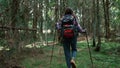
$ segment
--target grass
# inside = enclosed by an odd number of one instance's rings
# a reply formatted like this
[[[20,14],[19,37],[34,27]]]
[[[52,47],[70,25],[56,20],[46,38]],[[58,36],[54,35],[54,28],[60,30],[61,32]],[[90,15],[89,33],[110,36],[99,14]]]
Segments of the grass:
[[[27,57],[23,60],[22,60],[21,64],[26,68],[67,68],[66,65],[65,61],[64,52],[62,46],[56,45],[55,46],[54,51],[51,64],[50,63],[51,56],[52,50],[52,46],[47,46],[42,48],[42,49],[44,52],[45,53],[41,54],[39,52],[33,56],[28,56],[30,55],[26,56]],[[120,68],[120,57],[119,59],[120,55],[120,52],[118,52],[120,45],[119,43],[115,43],[107,42],[108,43],[103,42],[102,44],[101,51],[99,52],[95,52],[93,49],[95,48],[91,48],[92,52],[92,57],[95,68]],[[77,68],[91,68],[91,64],[88,50],[86,42],[79,42],[77,47],[78,49],[76,60]]]

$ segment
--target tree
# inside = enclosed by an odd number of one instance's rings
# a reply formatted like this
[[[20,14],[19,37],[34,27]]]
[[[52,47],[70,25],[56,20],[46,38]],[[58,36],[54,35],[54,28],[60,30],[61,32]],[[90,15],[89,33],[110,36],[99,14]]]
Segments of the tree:
[[[37,0],[33,0],[33,29],[37,29],[38,16],[37,13],[38,15],[38,6],[37,8],[38,3]],[[36,38],[37,32],[37,30],[33,31],[33,38],[36,39],[37,37]]]
[[[93,25],[92,23],[93,31],[93,47],[97,46],[96,45],[96,38],[95,40],[96,36],[96,2],[97,1],[93,0],[92,13],[92,21]]]
[[[100,23],[101,22],[100,19],[100,5],[99,7],[100,3],[99,0],[97,0],[97,12],[96,10],[97,16],[97,28],[96,26],[97,34],[98,41],[95,51],[100,51],[101,43],[101,34],[100,36],[101,32]]]
[[[109,3],[110,5],[109,0],[103,0],[103,4],[104,12],[105,26],[105,35],[106,39],[109,39],[110,37],[110,30],[109,17]]]

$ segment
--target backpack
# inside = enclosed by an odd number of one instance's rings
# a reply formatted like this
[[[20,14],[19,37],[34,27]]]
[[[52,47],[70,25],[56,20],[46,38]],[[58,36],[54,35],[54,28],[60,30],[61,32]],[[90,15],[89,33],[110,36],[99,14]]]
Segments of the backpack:
[[[69,38],[69,39],[74,37],[75,35],[75,22],[74,24],[75,20],[75,17],[73,15],[67,14],[69,15],[64,15],[61,21],[62,22],[61,26],[62,28],[61,33],[62,31],[62,37],[65,38]]]

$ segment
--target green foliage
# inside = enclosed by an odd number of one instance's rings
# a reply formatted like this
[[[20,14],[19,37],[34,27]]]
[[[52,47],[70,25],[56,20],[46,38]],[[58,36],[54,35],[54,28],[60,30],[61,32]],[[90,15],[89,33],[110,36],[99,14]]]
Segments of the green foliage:
[[[7,8],[9,4],[8,4],[10,0],[0,0],[0,5],[2,5],[2,7]]]
[[[50,67],[53,68],[66,68],[66,66],[64,54],[63,48],[60,46],[55,46],[53,55],[51,65],[50,64],[51,54],[52,46],[46,46],[48,47],[43,47],[43,51],[46,53],[42,54],[37,54],[37,55],[32,57],[28,56],[26,58],[23,62],[22,60],[22,65],[26,67],[25,68],[50,68]],[[120,54],[120,53],[118,52],[116,53],[114,51],[119,47],[120,47],[119,43],[102,42],[102,48],[101,52],[94,52],[92,47],[91,49],[92,51],[92,56],[95,68],[118,68],[120,67],[119,63],[120,65],[120,57],[119,59]],[[89,68],[91,67],[91,63],[88,51],[87,44],[85,41],[83,42],[78,43],[78,51],[76,59],[76,63],[78,68]],[[117,53],[118,53],[119,53],[118,55]]]
[[[44,63],[44,61],[39,61],[41,60],[31,58],[27,58],[27,60],[26,58],[22,64],[26,67],[24,68],[38,68],[41,63]]]
[[[120,1],[118,0],[114,0],[110,3],[112,3],[112,7],[111,5],[110,9],[112,17],[110,20],[113,21],[111,23],[118,25],[120,25],[120,18],[119,20],[120,16]]]
[[[7,45],[7,41],[4,39],[0,39],[0,46],[6,46]]]
[[[34,35],[40,40],[36,40],[39,42],[43,42],[43,41],[47,42],[52,40],[53,42],[54,34],[54,33],[43,35],[39,30],[47,29],[51,29],[53,33],[54,29],[53,27],[56,22],[54,21],[59,20],[55,18],[55,13],[57,13],[59,18],[62,15],[64,10],[63,10],[67,5],[67,7],[71,7],[79,17],[85,26],[89,26],[88,28],[92,28],[90,25],[92,24],[92,12],[91,14],[92,8],[92,0],[75,0],[77,1],[71,0],[21,0],[17,1],[19,6],[16,6],[12,4],[13,0],[0,0],[0,26],[2,25],[11,27],[20,28],[28,28],[28,30],[16,30],[15,29],[16,33],[15,32],[8,28],[7,27],[7,31],[4,31],[0,33],[0,42],[0,46],[8,46],[7,41],[7,40],[12,39],[16,39],[14,40],[15,44],[16,42],[22,47],[25,45],[21,43],[24,42],[25,42],[25,44],[36,42],[37,41],[33,38],[34,32],[35,31],[29,30],[29,28],[32,29],[34,25],[35,28],[41,28],[35,32],[38,35]],[[65,68],[66,66],[64,58],[63,49],[62,50],[62,55],[59,55],[58,51],[59,51],[60,46],[56,46],[55,48],[55,52],[53,58],[54,59],[51,65],[50,66],[49,63],[49,58],[50,60],[52,46],[48,47],[43,48],[45,52],[45,54],[32,56],[32,57],[28,55],[23,61],[22,64],[26,68],[48,68],[51,66],[51,68]],[[120,66],[116,64],[120,64],[119,57],[118,57],[120,53],[119,54],[120,45],[116,43],[105,43],[105,42],[101,44],[102,46],[101,52],[99,53],[92,51],[93,58],[96,68],[119,68]],[[83,68],[89,68],[90,64],[91,65],[89,57],[89,55],[86,42],[79,42],[77,48],[78,46],[78,54],[76,60],[77,66]],[[110,0],[110,22],[110,26],[115,26],[112,28],[118,28],[120,25],[120,0]],[[102,9],[100,13],[102,19],[100,20],[103,20],[103,7],[102,0],[101,1],[99,0],[100,2],[100,9]],[[14,7],[12,9],[11,6],[14,6],[18,9],[16,10],[14,10]],[[58,12],[55,12],[55,8],[57,7],[58,8]],[[101,27],[105,27],[103,22],[101,25]],[[13,13],[10,11],[14,11],[17,13]],[[10,38],[8,38],[6,40],[6,36]],[[19,48],[17,45],[15,46]],[[4,34],[7,33],[9,34]]]
[[[50,7],[52,7],[56,5],[55,1],[50,1],[49,6]]]

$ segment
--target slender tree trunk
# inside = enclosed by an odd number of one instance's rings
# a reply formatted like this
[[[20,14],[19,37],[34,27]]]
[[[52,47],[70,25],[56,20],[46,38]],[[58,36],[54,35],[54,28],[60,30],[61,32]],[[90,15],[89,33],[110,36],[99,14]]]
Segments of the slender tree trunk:
[[[65,7],[64,4],[65,4],[64,0],[60,0],[60,17],[62,17],[63,16],[65,11]]]
[[[40,26],[40,33],[43,34],[43,11],[42,13],[43,7],[43,1],[41,2],[40,0],[39,5],[39,14]]]
[[[105,26],[105,34],[106,32],[105,36],[107,40],[108,39],[110,38],[110,31],[109,24],[110,26],[109,21],[109,0],[103,0],[103,4],[104,12]]]
[[[109,39],[110,37],[110,29],[109,25],[110,27],[109,21],[110,23],[109,16],[109,0],[106,0],[106,18],[107,16],[106,20],[107,20],[105,24],[106,24],[106,38]]]
[[[49,11],[49,1],[47,0],[45,1],[46,7],[45,8],[46,12],[45,10],[46,15],[45,13],[46,20],[45,23],[46,28],[44,29],[48,30],[48,26],[49,20],[48,22],[49,18],[48,20],[49,16],[48,18],[48,12],[46,11]],[[48,44],[48,32],[46,32],[45,35],[45,39],[47,46]]]
[[[100,32],[101,34],[100,23],[100,11],[99,13],[100,9],[99,4],[99,0],[97,0],[97,35],[98,41],[95,51],[100,51],[101,43],[101,39]]]
[[[11,27],[16,27],[17,21],[17,17],[19,5],[19,1],[17,0],[12,0],[11,3],[11,9],[12,7],[11,12]],[[12,45],[9,45],[13,47],[12,48],[16,49],[17,47],[17,41],[18,43],[17,39],[18,41],[17,37],[18,39],[17,35],[20,33],[18,31],[13,28],[10,30],[9,37],[10,35],[10,40],[12,40]],[[13,42],[14,42],[14,43],[13,44]]]
[[[59,19],[59,10],[60,12],[59,7],[59,2],[60,1],[56,0],[55,11],[55,22],[54,20],[55,23],[59,21],[60,17]],[[53,43],[54,42],[60,42],[59,37],[60,39],[60,33],[61,32],[57,31],[57,37],[56,36],[57,40],[55,38],[55,41],[53,39]],[[55,37],[56,33],[55,33],[53,33]],[[56,31],[53,30],[53,32],[56,32]]]
[[[96,10],[95,4],[95,0],[93,0],[92,13],[92,21],[93,25],[92,23],[93,27],[92,25],[93,29],[93,47],[97,46],[96,45],[96,38],[95,40],[96,36],[96,16],[95,18],[96,14],[95,10]]]
[[[29,11],[30,13],[28,6],[29,8],[29,0],[25,0],[24,9],[25,9],[24,12],[24,18],[23,16],[24,20],[23,18],[25,26],[23,27],[27,27],[25,28],[29,29],[28,25],[29,23]],[[27,41],[25,40],[30,38],[29,37],[28,34],[29,36],[29,30],[26,30],[24,33],[24,34],[26,38],[24,41],[29,42]]]
[[[37,29],[37,19],[38,21],[37,17],[38,19],[37,14],[37,10],[38,10],[37,6],[38,4],[36,0],[34,0],[33,13],[33,29]],[[33,32],[33,39],[37,39],[37,30],[36,30],[34,31]]]
[[[85,1],[83,1],[82,10],[82,26],[85,26]]]
[[[43,11],[42,13],[43,7],[43,1],[39,1],[39,19],[38,17],[39,22],[40,34],[39,32],[40,37],[40,41],[42,42],[43,45]]]

